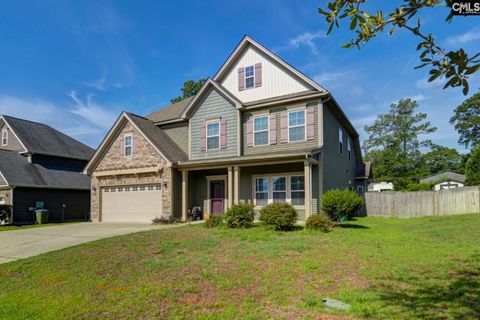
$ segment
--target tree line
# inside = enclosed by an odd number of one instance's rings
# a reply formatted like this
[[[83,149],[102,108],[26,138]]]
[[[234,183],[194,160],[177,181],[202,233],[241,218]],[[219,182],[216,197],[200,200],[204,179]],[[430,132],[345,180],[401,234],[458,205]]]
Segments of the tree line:
[[[419,106],[417,101],[407,98],[391,104],[388,113],[378,115],[373,124],[365,126],[365,132],[369,135],[363,145],[366,161],[371,161],[375,181],[388,181],[393,182],[396,190],[418,190],[423,188],[418,182],[419,178],[447,170],[453,170],[466,174],[466,185],[480,185],[480,180],[480,92],[466,100],[456,108],[450,122],[460,135],[458,142],[466,147],[470,152],[461,155],[456,149],[434,144],[428,137],[438,129],[428,121],[426,113],[416,112]]]

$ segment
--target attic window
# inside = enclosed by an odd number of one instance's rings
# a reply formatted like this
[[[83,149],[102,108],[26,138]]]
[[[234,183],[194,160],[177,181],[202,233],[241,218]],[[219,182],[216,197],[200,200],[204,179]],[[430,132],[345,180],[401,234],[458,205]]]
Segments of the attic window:
[[[6,146],[8,143],[8,131],[7,129],[3,129],[2,132],[1,139],[2,137],[2,146]]]
[[[124,155],[127,156],[131,156],[132,154],[132,135],[125,135],[124,140]]]
[[[255,86],[254,75],[254,66],[249,66],[245,68],[245,88],[252,88]]]

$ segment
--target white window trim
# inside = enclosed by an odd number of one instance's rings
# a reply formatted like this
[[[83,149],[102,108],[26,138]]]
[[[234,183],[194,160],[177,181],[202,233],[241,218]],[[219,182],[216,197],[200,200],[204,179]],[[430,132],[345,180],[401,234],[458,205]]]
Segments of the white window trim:
[[[252,121],[253,141],[253,146],[262,146],[270,145],[270,114],[260,114],[262,115],[257,115],[253,117]],[[265,116],[267,119],[267,129],[265,130],[255,131],[255,120],[260,118],[264,118]],[[266,130],[267,134],[267,143],[265,144],[261,144],[257,145],[255,142],[255,133],[265,132]]]
[[[347,141],[348,157],[349,162],[350,161],[352,157],[351,158],[352,146],[352,139],[350,138],[348,138]]]
[[[364,186],[357,186],[357,193],[364,193],[365,191],[365,190]]]
[[[344,133],[342,128],[340,126],[338,131],[339,137],[338,136],[339,145],[339,153],[341,154],[345,153],[343,152],[344,150],[344,142],[343,144],[344,137]],[[340,147],[341,145],[341,149]]]
[[[256,76],[255,71],[255,65],[249,65],[244,68],[244,76],[245,74],[244,81],[244,86],[245,90],[250,89],[256,88],[255,87],[255,80]],[[246,72],[247,68],[248,68],[251,67],[253,68],[253,76],[251,76],[247,77]],[[247,78],[253,78],[253,86],[251,87],[247,87]]]
[[[273,188],[272,177],[286,177],[286,203],[291,204],[291,176],[304,176],[304,172],[290,172],[286,173],[274,173],[264,174],[252,175],[252,201],[255,206],[260,209],[264,207],[256,204],[256,178],[268,178],[268,197],[267,204],[273,204]],[[292,205],[296,208],[301,209],[305,209],[305,204],[303,205]],[[306,201],[307,190],[304,189],[303,191],[305,195],[303,200]]]
[[[1,140],[2,146],[7,146],[8,144],[8,138],[9,140],[8,133],[8,129],[2,129],[1,136]],[[6,142],[4,144],[4,135],[5,133],[5,138]]]
[[[133,135],[129,133],[124,135],[123,155],[126,157],[131,157],[133,154]],[[126,138],[129,137],[130,137],[130,145],[127,145],[126,142]],[[127,147],[130,147],[130,155],[127,155],[126,153]]]
[[[287,118],[288,134],[288,141],[289,143],[306,142],[307,128],[306,121],[307,123],[306,114],[306,109],[304,108],[300,109],[296,109],[288,110]],[[304,139],[302,140],[291,141],[290,138],[290,128],[297,128],[303,126],[301,125],[290,126],[290,120],[289,122],[290,116],[290,114],[296,112],[300,112],[298,111],[303,111],[304,115],[304,125],[303,123],[304,129]]]
[[[209,120],[211,121],[206,121],[205,126],[205,140],[206,138],[205,145],[205,150],[219,150],[221,147],[221,121],[219,120]],[[208,136],[208,125],[211,124],[215,124],[213,123],[218,123],[218,129],[219,127],[218,134],[218,147],[216,148],[209,148],[208,145],[208,138],[211,137],[217,137],[217,135]]]

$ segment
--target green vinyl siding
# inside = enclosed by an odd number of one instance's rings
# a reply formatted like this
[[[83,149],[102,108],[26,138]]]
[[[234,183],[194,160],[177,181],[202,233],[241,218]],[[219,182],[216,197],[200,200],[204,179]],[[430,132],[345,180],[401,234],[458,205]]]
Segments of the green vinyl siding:
[[[264,109],[265,113],[274,113],[276,116],[276,144],[272,144],[268,145],[247,147],[247,122],[254,114],[250,112],[244,112],[242,115],[242,124],[243,132],[242,147],[244,155],[251,155],[278,152],[285,152],[298,150],[313,149],[318,148],[318,140],[320,132],[318,121],[319,106],[317,101],[312,101],[307,104],[307,107],[315,106],[314,121],[314,139],[306,141],[285,143],[281,143],[281,129],[280,116],[281,112],[287,110],[286,106],[282,107],[268,108]]]
[[[206,159],[226,157],[237,156],[237,111],[235,106],[212,88],[206,95],[206,97],[200,102],[191,119],[191,159]],[[227,146],[223,149],[219,149],[202,151],[200,147],[200,130],[205,124],[207,120],[210,120],[221,117],[222,120],[227,120]]]
[[[323,114],[324,124],[324,143],[322,152],[323,170],[323,192],[333,189],[338,188],[342,189],[347,188],[353,188],[355,183],[354,179],[355,175],[357,157],[355,153],[355,149],[353,145],[354,141],[352,139],[352,156],[350,161],[348,158],[348,148],[347,144],[348,138],[352,138],[349,134],[341,125],[329,108],[325,106]],[[339,149],[339,130],[340,126],[344,132],[343,137],[343,154],[340,154]]]
[[[188,153],[188,122],[180,122],[182,123],[171,124],[162,126],[161,128],[187,155]]]

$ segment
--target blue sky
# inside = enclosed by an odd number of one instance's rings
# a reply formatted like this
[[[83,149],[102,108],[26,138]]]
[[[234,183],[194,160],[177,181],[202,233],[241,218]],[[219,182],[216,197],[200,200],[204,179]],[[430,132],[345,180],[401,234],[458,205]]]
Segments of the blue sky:
[[[0,8],[0,113],[47,123],[92,146],[96,147],[122,110],[144,115],[168,104],[171,98],[180,94],[179,90],[185,80],[213,76],[244,34],[248,34],[331,91],[364,138],[363,126],[372,122],[378,113],[386,112],[390,103],[404,97],[413,97],[419,101],[421,111],[428,113],[429,119],[439,130],[431,136],[434,142],[463,150],[457,143],[458,135],[448,122],[455,107],[465,99],[460,89],[442,90],[441,82],[430,84],[426,82],[428,69],[412,70],[417,63],[416,38],[401,30],[392,37],[381,36],[373,40],[361,50],[340,48],[351,37],[346,27],[326,37],[325,32],[328,26],[317,12],[317,7],[326,1],[159,1],[46,1],[20,1],[1,1]],[[480,47],[480,17],[458,17],[449,25],[443,23],[449,9],[438,8],[429,10],[423,16],[424,29],[434,33],[442,45],[448,48],[462,47],[472,53]],[[471,81],[471,95],[478,90],[480,78],[477,74]]]

